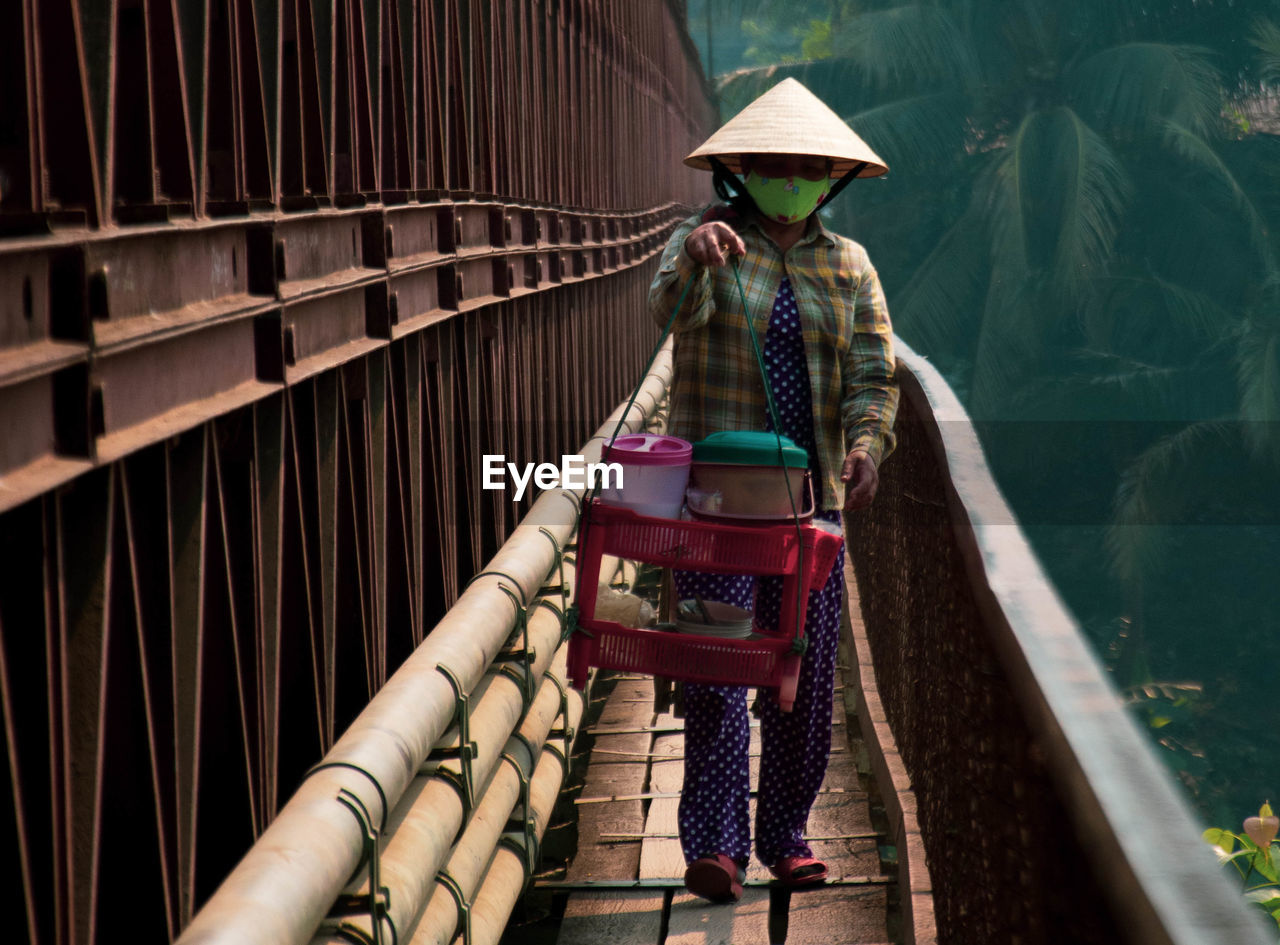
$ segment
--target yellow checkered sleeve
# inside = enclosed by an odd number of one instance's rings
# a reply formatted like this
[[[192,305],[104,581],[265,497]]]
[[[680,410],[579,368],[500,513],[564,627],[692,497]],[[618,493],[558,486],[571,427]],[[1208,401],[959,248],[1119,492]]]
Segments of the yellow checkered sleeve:
[[[675,323],[675,369],[669,432],[693,441],[720,430],[765,430],[766,407],[761,374],[746,325],[748,315],[762,346],[782,277],[789,279],[800,314],[813,402],[823,509],[839,509],[843,504],[843,484],[838,480],[847,451],[864,448],[878,464],[894,447],[892,427],[898,400],[891,324],[879,279],[861,245],[828,231],[815,216],[804,236],[783,255],[753,220],[736,227],[746,246],[746,255],[736,259],[747,306],[745,312],[732,264],[712,269],[697,265],[684,250],[684,240],[702,219],[696,215],[678,225],[664,252],[649,296],[651,316],[665,327],[686,283],[693,281]]]

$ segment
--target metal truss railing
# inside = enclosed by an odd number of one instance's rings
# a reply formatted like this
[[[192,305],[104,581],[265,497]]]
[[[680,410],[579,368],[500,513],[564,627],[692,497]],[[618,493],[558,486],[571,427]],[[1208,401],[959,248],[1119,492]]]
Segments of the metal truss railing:
[[[116,0],[21,0],[0,6],[0,58],[7,78],[0,120],[0,582],[0,693],[9,791],[0,807],[0,846],[11,881],[1,895],[19,937],[52,944],[175,938],[313,765],[437,622],[529,506],[476,486],[484,453],[533,462],[575,452],[630,388],[656,335],[643,309],[656,254],[670,225],[704,194],[680,160],[706,134],[713,111],[674,4],[597,0]]]

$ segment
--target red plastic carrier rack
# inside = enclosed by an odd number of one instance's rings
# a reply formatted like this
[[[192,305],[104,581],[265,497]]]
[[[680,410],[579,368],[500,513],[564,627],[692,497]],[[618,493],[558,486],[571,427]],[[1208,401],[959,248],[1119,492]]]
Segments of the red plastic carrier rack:
[[[577,630],[570,640],[568,662],[572,685],[582,690],[591,666],[657,675],[687,681],[775,688],[781,709],[789,710],[794,702],[804,635],[803,614],[795,626],[797,595],[805,604],[815,581],[827,576],[843,539],[813,525],[788,524],[748,527],[642,516],[630,510],[593,501],[584,509],[577,566]],[[708,637],[665,629],[637,629],[594,617],[601,558],[605,554],[684,570],[783,577],[782,628],[776,631],[754,630],[767,634],[766,639],[749,640]]]

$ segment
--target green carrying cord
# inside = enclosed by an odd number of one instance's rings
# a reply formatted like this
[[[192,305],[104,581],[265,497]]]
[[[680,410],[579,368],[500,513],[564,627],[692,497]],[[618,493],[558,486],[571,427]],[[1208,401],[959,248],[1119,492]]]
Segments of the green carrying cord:
[[[803,574],[804,562],[804,547],[799,515],[787,472],[780,429],[781,425],[758,338],[753,325],[741,278],[737,256],[731,257],[735,279],[755,357],[761,373],[767,409],[776,437],[780,471],[785,481],[798,541],[798,570]],[[695,271],[685,283],[670,317],[641,374],[641,378],[602,453],[602,457],[619,435],[648,373],[671,332],[677,317],[699,273]],[[587,510],[601,488],[598,479],[583,503],[580,520],[579,548],[583,546],[582,531],[589,527],[589,517]],[[803,618],[807,603],[806,594],[797,594],[796,627],[803,629]],[[801,634],[794,639],[796,652],[803,653],[807,647],[807,639]]]
[[[668,320],[641,374],[639,383],[633,392],[608,442],[600,453],[602,459],[617,438],[653,364],[671,332],[678,314],[698,274],[695,272],[686,283]],[[589,530],[590,520],[589,510],[592,502],[599,493],[602,477],[598,477],[583,500],[579,511],[577,544],[580,549],[585,547],[585,534]],[[576,601],[566,612],[567,633],[588,632],[577,624],[578,607]]]
[[[804,547],[799,515],[787,471],[780,429],[780,422],[758,339],[753,326],[742,282],[737,256],[732,257],[735,280],[743,306],[743,310],[756,359],[761,372],[768,412],[774,429],[778,452],[779,466],[784,479],[797,535],[798,572],[804,574]],[[796,610],[796,626],[801,633],[794,638],[793,647],[797,653],[803,654],[807,648],[807,637],[803,635],[804,615],[807,605],[807,593],[797,593]]]
[[[619,434],[651,368],[672,330],[676,319],[698,274],[696,271],[690,276],[681,292],[671,315],[641,374],[641,378],[626,406],[605,448],[611,447]],[[584,502],[584,509],[598,493],[600,485],[598,479]]]

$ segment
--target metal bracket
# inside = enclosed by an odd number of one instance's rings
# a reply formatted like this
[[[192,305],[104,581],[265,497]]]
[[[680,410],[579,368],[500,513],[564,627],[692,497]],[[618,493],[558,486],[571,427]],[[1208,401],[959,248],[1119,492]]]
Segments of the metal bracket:
[[[568,546],[562,548],[554,535],[544,526],[540,526],[539,530],[551,543],[555,557],[555,563],[550,570],[558,574],[558,587],[553,588],[549,585],[545,585],[539,592],[544,593],[551,589],[558,592],[560,599],[560,611],[562,615],[568,609],[570,591],[565,579],[565,556]]]
[[[499,583],[498,589],[502,591],[511,599],[516,611],[516,625],[508,639],[508,646],[496,656],[494,662],[503,664],[501,671],[517,682],[520,687],[525,710],[530,706],[536,694],[536,683],[533,677],[532,664],[535,657],[534,648],[530,646],[528,631],[528,611],[521,597],[505,584]],[[523,673],[516,669],[517,665],[523,667]],[[519,640],[513,645],[512,643],[518,636]]]
[[[448,666],[440,662],[436,668],[446,678],[454,692],[455,704],[454,717],[459,730],[459,743],[456,748],[448,747],[434,749],[429,757],[438,758],[456,757],[459,761],[460,777],[449,771],[440,771],[437,767],[434,772],[450,780],[459,791],[464,805],[464,812],[469,815],[475,805],[475,786],[472,762],[478,753],[478,744],[470,738],[469,709],[469,695],[456,675]],[[431,773],[429,768],[423,773]]]
[[[360,929],[348,923],[340,922],[322,921],[316,930],[318,934],[326,933],[354,945],[370,945],[372,939]]]
[[[524,736],[517,729],[510,737],[520,743],[524,748],[530,760],[531,765],[536,764],[538,752],[542,749],[536,747]],[[501,758],[506,760],[518,769],[517,759],[509,752],[503,752]]]
[[[560,626],[560,637],[562,643],[565,638],[564,627],[568,605],[558,605],[553,601],[544,596],[536,599],[530,609],[532,611],[541,608],[547,609],[554,613]]]
[[[454,901],[458,916],[458,925],[461,930],[461,935],[464,945],[470,945],[472,939],[471,916],[471,905],[467,900],[457,880],[445,869],[441,869],[437,874],[436,879],[450,894]]]
[[[532,815],[530,792],[530,775],[526,775],[515,759],[507,757],[516,771],[520,786],[520,807],[522,814],[520,830],[504,832],[500,841],[515,850],[521,845],[515,838],[520,836],[524,839],[523,848],[518,850],[523,857],[526,881],[534,874],[538,861],[538,842]],[[531,754],[531,762],[536,770],[537,758]],[[508,820],[508,826],[515,820],[514,812]]]
[[[370,771],[356,764],[345,761],[320,762],[310,768],[304,775],[304,780],[324,769],[345,768],[355,771],[366,777],[378,793],[382,809],[382,819],[378,830],[385,831],[390,810],[386,794],[382,786]]]
[[[569,723],[569,699],[568,690],[562,681],[554,675],[548,674],[546,678],[552,681],[560,695],[560,711],[558,717],[561,721],[561,725],[557,727],[553,724],[547,735],[548,740],[543,746],[558,755],[565,771],[569,769],[573,741],[576,737],[576,731]],[[553,736],[562,736],[563,749],[559,749],[548,742]]]
[[[328,919],[336,919],[356,915],[369,915],[372,933],[368,936],[351,924],[339,922],[334,930],[345,937],[368,941],[369,945],[384,945],[382,926],[385,920],[391,931],[390,945],[397,945],[397,932],[389,916],[390,892],[388,887],[381,885],[379,831],[359,796],[342,787],[335,798],[352,812],[363,834],[362,855],[357,871],[367,864],[369,891],[367,895],[339,895],[331,908]]]
[[[575,507],[580,515],[585,501],[584,497],[573,490],[565,489],[561,489],[561,495],[568,499]]]
[[[585,627],[579,625],[578,619],[579,613],[578,603],[573,603],[564,614],[561,643],[565,642],[576,633],[582,633],[589,637],[594,638],[594,634]]]

